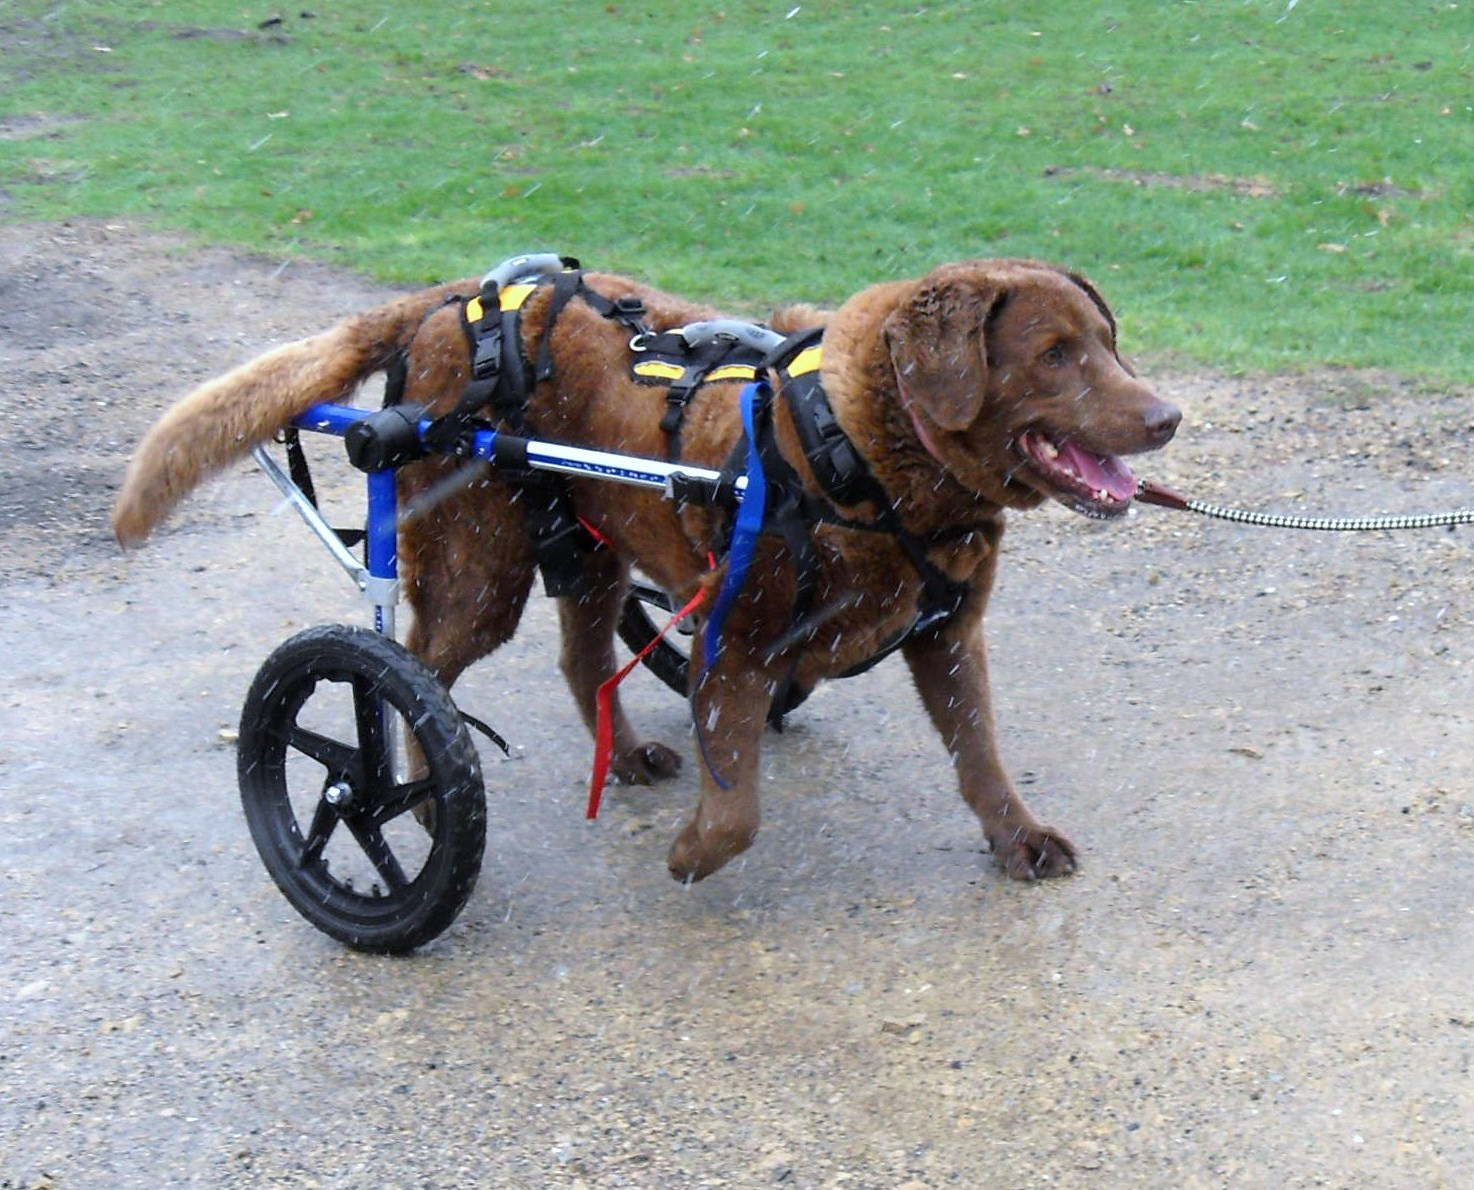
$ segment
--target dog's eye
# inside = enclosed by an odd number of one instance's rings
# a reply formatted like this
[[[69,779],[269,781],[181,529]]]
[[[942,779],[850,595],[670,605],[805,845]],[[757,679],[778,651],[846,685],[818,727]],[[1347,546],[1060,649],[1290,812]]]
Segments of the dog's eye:
[[[1065,362],[1066,352],[1062,344],[1055,344],[1042,353],[1040,357],[1041,362],[1050,367],[1059,367]]]

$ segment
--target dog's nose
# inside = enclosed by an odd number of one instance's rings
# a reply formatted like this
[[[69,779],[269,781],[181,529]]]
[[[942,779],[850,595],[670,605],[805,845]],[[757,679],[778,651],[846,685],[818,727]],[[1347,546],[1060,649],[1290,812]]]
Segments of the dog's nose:
[[[1174,435],[1181,419],[1181,412],[1175,405],[1155,399],[1143,415],[1144,427],[1156,446],[1165,445]]]

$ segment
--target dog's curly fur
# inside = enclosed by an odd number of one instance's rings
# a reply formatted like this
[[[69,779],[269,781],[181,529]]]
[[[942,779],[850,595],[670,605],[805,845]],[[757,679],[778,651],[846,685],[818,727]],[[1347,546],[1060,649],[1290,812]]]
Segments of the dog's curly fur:
[[[1096,459],[1088,474],[1130,475],[1111,457],[1160,447],[1175,431],[1179,414],[1133,375],[1117,354],[1115,321],[1097,291],[1081,277],[1035,261],[995,260],[947,264],[918,279],[881,284],[862,291],[832,314],[798,306],[774,315],[776,330],[825,324],[822,380],[837,417],[913,534],[934,540],[929,561],[969,590],[960,610],[936,630],[908,638],[902,650],[925,706],[955,763],[960,785],[1005,872],[1024,879],[1072,872],[1078,851],[1064,835],[1038,821],[1015,792],[996,749],[982,625],[1007,508],[1028,508],[1053,495],[1094,516],[1119,513],[1130,496],[1098,491],[1052,462],[1059,450]],[[667,863],[678,879],[704,878],[750,845],[758,829],[757,761],[769,700],[786,672],[806,689],[865,660],[907,628],[916,615],[922,582],[893,537],[820,524],[812,530],[819,562],[818,606],[839,608],[800,650],[770,659],[767,646],[790,625],[795,578],[778,538],[763,538],[715,665],[695,694],[709,762],[696,812],[672,844]],[[343,400],[401,349],[409,351],[406,398],[442,414],[454,406],[468,378],[467,348],[452,297],[476,292],[470,280],[423,291],[350,318],[327,332],[277,349],[197,389],[167,413],[139,446],[113,512],[118,539],[136,545],[204,477],[247,452],[314,403]],[[487,471],[430,504],[401,529],[401,577],[415,617],[406,643],[448,683],[512,636],[536,570],[515,485]],[[706,561],[723,528],[718,513],[676,508],[653,492],[591,480],[570,483],[577,510],[611,546],[589,554],[589,595],[559,600],[563,670],[585,720],[593,725],[596,686],[614,669],[613,632],[633,564],[682,601],[719,580]],[[631,381],[627,330],[574,300],[551,328],[554,376],[532,394],[527,416],[540,437],[634,455],[662,457],[664,392]],[[719,467],[742,429],[730,385],[700,389],[681,428],[682,457],[695,465]],[[615,700],[614,772],[632,783],[671,776],[681,763],[674,750],[636,734]],[[585,283],[609,298],[639,297],[656,331],[719,315],[618,275],[589,273]],[[461,464],[440,456],[403,467],[398,480],[406,505]],[[775,417],[779,446],[807,486],[817,488],[781,400]],[[525,349],[535,355],[544,334],[549,291],[543,289],[522,309]],[[840,511],[863,520],[877,511],[865,504]]]

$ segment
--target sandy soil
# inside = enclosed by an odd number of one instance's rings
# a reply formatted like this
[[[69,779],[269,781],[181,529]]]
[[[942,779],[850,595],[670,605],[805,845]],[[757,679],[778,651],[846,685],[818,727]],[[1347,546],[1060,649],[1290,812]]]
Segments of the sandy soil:
[[[413,959],[372,959],[339,948],[295,916],[261,870],[238,810],[230,736],[249,677],[275,644],[309,622],[364,619],[344,580],[249,465],[211,487],[144,553],[123,557],[105,536],[105,513],[130,447],[166,404],[199,379],[387,295],[381,287],[333,270],[198,250],[129,225],[0,226],[0,506],[7,689],[0,697],[0,938],[0,1186],[414,1185],[921,1187],[1034,1185],[1454,1187],[1474,1181],[1474,762],[1469,745],[1474,576],[1468,530],[1334,536],[1246,529],[1149,508],[1104,527],[1052,508],[1014,519],[990,631],[1006,752],[1038,808],[1084,847],[1081,874],[1034,888],[1006,883],[992,868],[899,663],[821,690],[766,747],[765,833],[751,854],[705,885],[682,890],[663,873],[664,847],[695,795],[690,774],[661,789],[614,789],[597,824],[581,820],[588,742],[555,676],[551,609],[536,603],[520,638],[458,687],[460,702],[513,739],[513,760],[485,752],[491,830],[482,882],[456,926]],[[1201,497],[1262,508],[1347,514],[1464,507],[1474,412],[1468,397],[1359,374],[1272,379],[1158,375],[1187,413],[1178,441],[1141,470]],[[640,674],[632,708],[654,733],[685,742],[682,704]],[[346,466],[330,464],[340,502],[356,503]]]

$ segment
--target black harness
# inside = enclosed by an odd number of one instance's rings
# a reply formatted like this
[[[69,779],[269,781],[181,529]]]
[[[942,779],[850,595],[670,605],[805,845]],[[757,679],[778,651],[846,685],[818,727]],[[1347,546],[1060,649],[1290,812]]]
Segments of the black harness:
[[[846,506],[866,501],[876,510],[872,522],[844,518],[832,509],[818,518],[850,529],[884,533],[894,538],[923,583],[918,619],[911,632],[918,632],[942,622],[957,611],[970,588],[949,578],[928,559],[929,548],[980,532],[984,526],[964,526],[925,536],[912,533],[904,524],[895,505],[837,421],[821,383],[822,330],[805,332],[788,340],[774,362],[780,378],[781,389],[805,455],[818,482],[833,501]]]
[[[768,356],[763,366],[776,371],[781,397],[788,409],[805,456],[826,497],[810,494],[778,451],[770,417],[759,431],[758,450],[767,467],[774,530],[782,536],[794,561],[798,585],[792,627],[769,647],[769,659],[809,640],[826,620],[846,609],[846,603],[816,609],[812,606],[818,583],[818,568],[810,531],[815,523],[828,523],[853,531],[883,533],[895,540],[922,583],[916,619],[875,654],[841,676],[852,676],[873,667],[913,636],[938,627],[958,611],[970,588],[951,579],[927,557],[930,547],[983,531],[983,526],[969,526],[925,537],[908,530],[893,502],[840,425],[821,383],[823,328],[793,334]],[[834,505],[850,506],[868,502],[875,511],[872,520],[859,520],[842,515]],[[791,666],[775,697],[774,705],[784,706],[793,671]],[[779,497],[774,500],[775,473]]]
[[[609,299],[588,286],[576,259],[547,255],[515,257],[487,273],[474,297],[447,299],[459,304],[472,373],[455,407],[432,424],[425,437],[434,450],[467,458],[484,409],[515,437],[531,433],[526,411],[533,390],[553,376],[552,333],[557,316],[574,297],[631,331],[630,377],[639,383],[666,386],[667,407],[661,421],[671,459],[678,458],[680,428],[691,397],[705,384],[754,381],[773,370],[807,460],[824,494],[810,493],[778,448],[771,407],[760,408],[755,422],[758,454],[763,464],[769,493],[762,531],[781,537],[795,568],[797,589],[791,628],[768,648],[769,660],[809,641],[823,623],[849,606],[814,607],[821,571],[812,529],[820,523],[893,537],[922,582],[917,617],[910,626],[850,674],[871,667],[913,635],[936,627],[957,611],[970,588],[947,577],[927,556],[931,547],[984,530],[980,525],[923,537],[908,530],[894,504],[838,422],[821,384],[822,328],[787,337],[752,323],[724,320],[655,332],[644,323],[645,308],[637,298]],[[599,544],[574,511],[569,483],[563,478],[498,457],[498,470],[510,474],[523,494],[525,517],[548,595],[577,596],[587,592],[586,555]],[[545,285],[552,288],[536,358],[528,359],[521,329],[521,312],[528,299]],[[408,353],[405,347],[389,366],[384,406],[399,405],[404,395]],[[722,469],[728,482],[740,473],[748,455],[745,434]],[[873,518],[861,521],[842,515],[836,506],[872,505]],[[406,460],[379,457],[373,461],[382,467]]]
[[[629,344],[634,355],[630,368],[631,378],[642,385],[665,386],[667,407],[659,425],[667,440],[667,457],[673,460],[679,457],[679,433],[688,403],[702,385],[726,382],[750,383],[758,378],[767,356],[784,339],[777,333],[756,325],[731,319],[693,324],[672,330],[636,336]]]
[[[462,326],[471,360],[471,376],[453,411],[436,421],[427,437],[433,448],[463,457],[470,454],[469,432],[475,429],[475,414],[489,405],[495,420],[519,435],[527,434],[526,408],[534,388],[553,377],[552,331],[559,314],[575,296],[604,316],[625,325],[636,336],[649,334],[643,322],[644,307],[637,298],[609,299],[587,286],[576,258],[543,256],[513,258],[486,274],[476,295],[468,299],[450,299],[462,302]],[[527,300],[545,284],[553,287],[536,360],[527,359],[521,331],[521,311]],[[546,271],[550,261],[556,271]]]
[[[587,286],[576,258],[540,255],[513,258],[487,273],[474,297],[447,299],[461,305],[461,325],[467,343],[471,375],[453,410],[432,422],[424,438],[431,449],[459,457],[470,457],[472,436],[483,424],[477,414],[489,407],[494,420],[516,437],[528,436],[527,406],[535,387],[553,377],[552,332],[558,315],[575,296],[604,316],[627,326],[634,335],[649,334],[642,320],[643,306],[636,298],[611,300]],[[570,487],[562,477],[533,470],[515,458],[497,458],[499,470],[513,474],[520,492],[525,521],[549,597],[587,595],[588,583],[585,556],[600,543],[575,513]],[[529,298],[546,284],[552,287],[536,359],[528,359],[521,329],[521,310]],[[385,396],[386,407],[402,400],[409,348],[401,351],[389,370]]]

